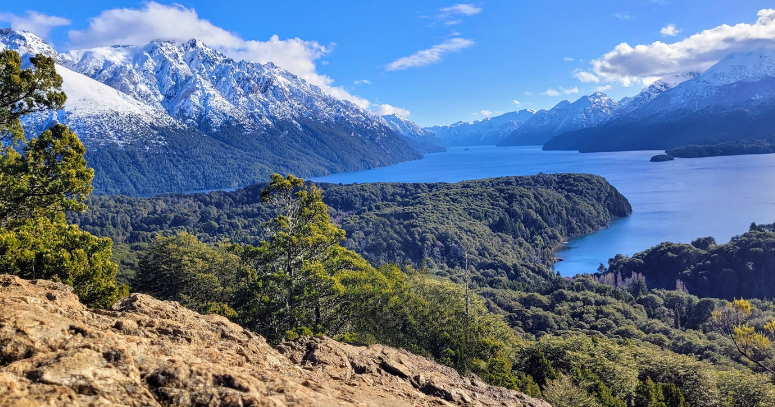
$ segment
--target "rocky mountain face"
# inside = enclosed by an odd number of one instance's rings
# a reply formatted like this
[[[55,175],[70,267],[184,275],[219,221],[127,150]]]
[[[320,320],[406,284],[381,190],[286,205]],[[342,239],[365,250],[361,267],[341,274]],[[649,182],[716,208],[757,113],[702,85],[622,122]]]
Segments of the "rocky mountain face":
[[[105,405],[143,406],[446,406],[452,405],[550,407],[547,403],[514,391],[487,385],[475,376],[462,377],[454,370],[408,352],[383,346],[357,347],[340,343],[324,337],[304,338],[272,348],[260,337],[217,315],[203,316],[172,302],[163,302],[141,294],[133,294],[116,303],[110,310],[86,309],[67,285],[42,280],[28,281],[0,274],[0,405],[19,406],[82,406]]]
[[[647,104],[619,116],[599,127],[563,134],[546,143],[545,149],[557,149],[587,151],[601,151],[667,149],[689,144],[711,144],[731,140],[765,138],[775,134],[775,50],[762,50],[761,51],[731,54],[704,72],[669,89],[662,91]]]
[[[447,151],[442,145],[441,139],[434,133],[421,127],[415,123],[396,114],[382,116],[386,123],[398,134],[405,138],[409,143],[413,147],[424,153],[439,152]]]
[[[620,117],[643,107],[650,102],[660,94],[667,90],[671,89],[688,80],[690,80],[701,74],[698,72],[689,72],[681,74],[669,76],[658,80],[651,84],[636,95],[630,98],[625,98],[621,101],[623,106],[615,112],[614,117]]]
[[[195,40],[183,44],[172,42],[153,42],[143,47],[120,46],[71,51],[62,55],[44,41],[29,33],[0,28],[0,49],[12,49],[25,56],[42,53],[56,58],[68,100],[64,110],[25,118],[25,128],[34,134],[59,121],[75,128],[89,151],[87,158],[96,171],[95,190],[99,193],[144,194],[242,186],[266,179],[271,172],[291,173],[305,177],[391,165],[401,161],[421,158],[421,154],[396,133],[379,117],[347,101],[339,100],[276,65],[233,60]]]
[[[449,147],[460,146],[496,145],[511,134],[519,127],[530,119],[536,112],[530,109],[526,109],[476,121],[472,123],[460,121],[451,125],[443,126],[434,126],[425,128],[425,129],[438,135],[442,144]]]
[[[535,113],[531,118],[498,144],[503,146],[512,145],[540,145],[557,135],[576,130],[597,126],[609,120],[615,112],[624,105],[620,102],[608,97],[600,92],[587,96],[583,96],[574,102],[562,101],[550,110],[541,110]]]

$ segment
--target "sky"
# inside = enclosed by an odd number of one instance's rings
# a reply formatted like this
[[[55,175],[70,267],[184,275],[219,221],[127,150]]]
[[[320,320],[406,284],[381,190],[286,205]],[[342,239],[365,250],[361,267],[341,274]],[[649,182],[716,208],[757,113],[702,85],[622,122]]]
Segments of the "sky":
[[[334,95],[381,114],[396,113],[425,126],[477,120],[515,110],[550,108],[565,98],[572,101],[599,90],[616,99],[634,95],[659,77],[689,71],[702,71],[730,53],[775,47],[775,3],[755,0],[638,0],[554,1],[492,0],[467,2],[443,1],[247,1],[225,0],[154,2],[107,0],[54,1],[40,0],[33,2],[5,2],[0,7],[0,25],[30,31],[50,41],[59,51],[119,44],[143,45],[154,39],[184,41],[194,37],[234,58],[275,63]]]

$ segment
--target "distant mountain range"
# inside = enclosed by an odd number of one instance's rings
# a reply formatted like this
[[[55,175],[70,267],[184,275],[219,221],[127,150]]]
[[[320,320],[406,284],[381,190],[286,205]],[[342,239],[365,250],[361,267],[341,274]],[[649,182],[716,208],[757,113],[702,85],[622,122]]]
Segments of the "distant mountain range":
[[[526,109],[526,110],[511,112],[505,114],[476,121],[472,123],[460,121],[451,125],[426,127],[425,130],[433,133],[437,135],[440,143],[449,147],[460,146],[493,145],[497,144],[507,137],[523,124],[531,119],[536,112],[535,110]]]
[[[447,150],[438,136],[429,130],[421,127],[415,123],[395,114],[381,116],[386,122],[395,132],[404,137],[409,144],[416,149],[424,153],[442,152]]]
[[[550,110],[541,110],[537,112],[528,120],[512,132],[509,136],[498,144],[503,146],[514,145],[538,145],[543,144],[554,136],[570,131],[596,126],[608,120],[614,112],[622,107],[622,103],[608,97],[602,93],[598,92],[589,96],[583,96],[574,102],[562,101]]]
[[[775,134],[775,51],[771,50],[731,54],[701,74],[690,74],[688,79],[660,92],[644,105],[620,115],[615,115],[612,119],[600,126],[567,133],[557,136],[545,144],[544,149],[578,150],[583,152],[600,151],[667,149],[690,144],[712,144],[731,140],[752,139],[765,139]]]
[[[421,153],[393,130],[385,120],[347,101],[339,100],[276,65],[234,60],[195,40],[184,43],[152,42],[144,46],[115,46],[59,53],[43,40],[27,32],[0,29],[0,49],[12,49],[27,57],[41,53],[56,59],[68,100],[63,111],[36,114],[23,120],[28,132],[39,132],[59,121],[75,129],[88,149],[87,160],[95,170],[94,190],[99,193],[145,194],[241,186],[267,179],[271,172],[291,173],[305,177],[373,168],[421,158]]]

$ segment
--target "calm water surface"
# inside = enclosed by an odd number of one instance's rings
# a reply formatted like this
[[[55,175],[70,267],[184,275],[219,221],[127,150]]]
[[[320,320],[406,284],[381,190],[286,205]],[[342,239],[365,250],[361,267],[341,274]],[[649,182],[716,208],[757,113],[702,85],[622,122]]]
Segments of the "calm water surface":
[[[452,182],[501,176],[567,172],[596,174],[604,177],[630,200],[633,208],[632,217],[615,221],[607,229],[569,241],[557,255],[564,260],[554,267],[564,276],[595,271],[599,263],[604,263],[618,253],[631,255],[664,241],[688,243],[696,237],[713,236],[720,244],[746,231],[751,223],[775,223],[775,154],[685,159],[653,164],[648,159],[657,151],[608,153],[544,152],[537,146],[526,147],[487,147],[453,148],[445,153],[428,154],[422,159],[375,170],[338,174],[317,178],[313,181],[339,183],[396,182]]]

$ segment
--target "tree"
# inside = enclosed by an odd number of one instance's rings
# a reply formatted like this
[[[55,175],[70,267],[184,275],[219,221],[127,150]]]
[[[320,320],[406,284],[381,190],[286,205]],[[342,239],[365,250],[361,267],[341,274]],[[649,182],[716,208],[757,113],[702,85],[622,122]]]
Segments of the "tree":
[[[671,383],[661,383],[660,386],[661,392],[663,396],[664,403],[666,407],[689,407],[689,405],[686,401],[680,390],[675,384]]]
[[[634,399],[635,403],[635,407],[666,407],[660,385],[654,383],[649,376],[646,380],[639,383],[636,389]]]
[[[522,372],[532,377],[539,385],[543,387],[550,381],[559,378],[556,372],[553,368],[550,361],[546,357],[542,350],[537,346],[526,349],[527,355],[523,355],[524,359],[522,370]]]
[[[713,329],[729,340],[740,355],[775,377],[775,352],[772,342],[775,337],[775,318],[763,325],[763,329],[759,330],[752,324],[755,309],[749,301],[742,299],[730,302],[727,307],[713,311],[712,316]]]
[[[626,403],[622,400],[615,398],[610,389],[600,380],[598,376],[588,369],[584,369],[574,368],[571,375],[576,385],[585,390],[596,398],[603,407],[627,407]]]
[[[247,246],[243,257],[253,268],[245,287],[241,317],[246,325],[265,335],[270,342],[278,342],[290,332],[328,332],[336,316],[337,297],[345,291],[339,279],[343,273],[372,268],[358,255],[342,247],[340,243],[345,237],[344,232],[331,222],[326,206],[322,201],[322,191],[313,185],[305,186],[304,181],[291,175],[285,177],[273,173],[269,186],[260,194],[265,202],[275,205],[278,216],[267,224],[269,238],[256,247]]]
[[[63,215],[51,219],[45,218],[27,219],[12,230],[0,228],[0,274],[11,274],[27,279],[47,279],[64,283],[73,287],[81,302],[92,307],[107,308],[119,299],[128,294],[127,287],[117,285],[115,278],[118,266],[111,261],[111,251],[112,241],[108,238],[99,238],[80,230],[77,226],[66,223]]]
[[[547,383],[542,392],[544,399],[550,403],[554,407],[600,407],[601,405],[595,397],[583,389],[574,384],[570,377],[561,374],[557,379],[552,380]]]
[[[185,233],[170,237],[157,236],[145,251],[139,261],[139,265],[133,285],[134,290],[149,294],[160,299],[178,302],[187,307],[202,313],[216,313],[231,317],[237,316],[232,308],[234,304],[234,292],[238,285],[238,281],[248,270],[241,260],[238,247],[223,245],[212,247],[200,242],[195,236]]]
[[[30,67],[22,70],[22,60],[15,51],[0,51],[0,272],[13,274],[26,278],[44,278],[62,282],[73,286],[81,301],[90,306],[108,307],[128,290],[117,285],[115,279],[117,267],[111,260],[112,242],[108,239],[99,239],[67,223],[64,216],[65,211],[81,211],[85,209],[83,200],[91,191],[92,170],[88,168],[84,157],[85,148],[76,135],[63,125],[57,125],[28,141],[21,125],[21,117],[33,113],[63,107],[66,97],[61,90],[62,78],[56,73],[54,59],[40,55],[29,59]]]
[[[38,216],[52,216],[64,210],[84,210],[82,199],[91,192],[92,170],[87,168],[84,157],[85,149],[75,134],[62,125],[55,126],[29,142],[25,138],[20,118],[31,113],[53,109],[57,110],[63,107],[66,97],[61,90],[62,79],[55,71],[55,64],[52,58],[40,55],[30,58],[30,67],[22,70],[22,60],[15,51],[5,50],[0,53],[0,146],[0,227],[8,227],[11,223]]]

